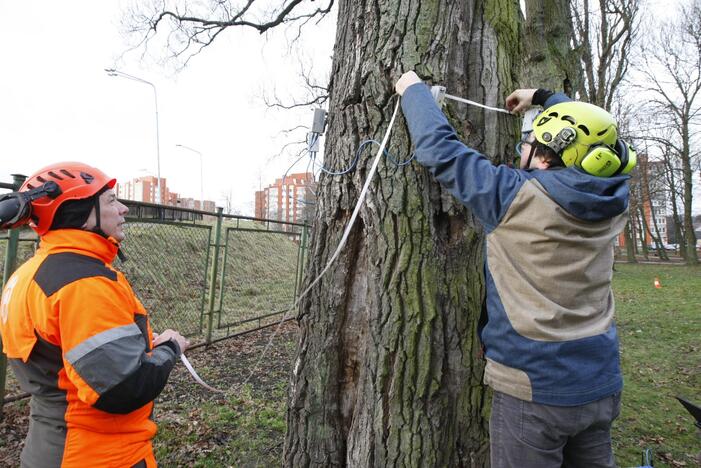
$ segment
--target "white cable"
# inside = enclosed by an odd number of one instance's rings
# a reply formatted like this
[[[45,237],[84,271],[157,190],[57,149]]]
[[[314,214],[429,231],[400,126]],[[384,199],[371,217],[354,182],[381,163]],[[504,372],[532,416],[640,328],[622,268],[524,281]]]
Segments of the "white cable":
[[[258,360],[253,367],[249,375],[241,385],[245,385],[254,374],[265,356],[281,326],[287,318],[288,312],[295,309],[301,300],[321,279],[335,261],[344,246],[351,231],[366,195],[370,184],[377,170],[378,165],[390,135],[400,104],[400,100],[398,99],[388,127],[374,160],[369,173],[360,194],[354,210],[348,223],[341,239],[335,251],[323,270],[316,278],[297,298],[292,305],[284,313],[282,318],[267,343]]]
[[[361,192],[357,203],[337,248],[326,266],[318,276],[297,299],[291,308],[294,308],[299,302],[312,288],[321,278],[327,271],[338,256],[345,244],[359,212],[369,187],[371,181],[376,172],[380,160],[393,126],[399,106],[399,100],[398,100],[388,127],[382,142],[374,160],[367,178]]]
[[[452,100],[464,103],[470,105],[490,110],[503,113],[510,115],[514,115],[509,111],[505,109],[488,106],[480,103],[448,94],[445,94],[444,97]]]
[[[182,362],[195,380],[202,386],[213,392],[220,393],[224,393],[224,391],[212,387],[203,381],[197,373],[187,358],[184,353],[181,353],[180,358]]]

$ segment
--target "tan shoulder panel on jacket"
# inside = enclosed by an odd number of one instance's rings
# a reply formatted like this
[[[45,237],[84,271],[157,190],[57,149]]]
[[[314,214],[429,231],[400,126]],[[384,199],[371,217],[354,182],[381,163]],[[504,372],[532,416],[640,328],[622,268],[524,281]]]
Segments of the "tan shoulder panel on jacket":
[[[515,198],[502,222],[487,238],[488,266],[506,313],[512,325],[520,335],[531,339],[545,341],[567,341],[601,334],[609,328],[613,319],[614,304],[611,286],[613,259],[613,241],[626,223],[626,214],[598,222],[585,221],[572,216],[549,197],[543,187],[533,179],[524,185]]]

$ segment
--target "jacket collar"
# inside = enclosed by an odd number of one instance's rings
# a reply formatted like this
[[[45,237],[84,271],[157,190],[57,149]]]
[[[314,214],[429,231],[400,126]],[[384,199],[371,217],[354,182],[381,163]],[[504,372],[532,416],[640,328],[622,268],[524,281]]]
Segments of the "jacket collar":
[[[39,252],[43,252],[47,254],[51,254],[69,251],[96,258],[108,264],[112,263],[118,252],[119,244],[113,237],[105,238],[95,233],[78,229],[59,229],[50,231],[41,236]]]

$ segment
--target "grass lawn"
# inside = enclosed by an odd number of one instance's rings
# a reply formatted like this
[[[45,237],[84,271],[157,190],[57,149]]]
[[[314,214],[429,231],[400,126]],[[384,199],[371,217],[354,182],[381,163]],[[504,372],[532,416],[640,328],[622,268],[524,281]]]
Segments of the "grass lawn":
[[[622,413],[614,425],[613,436],[617,461],[621,467],[639,466],[643,448],[651,448],[655,453],[655,467],[697,466],[696,457],[701,450],[701,436],[693,424],[693,419],[673,397],[677,395],[684,396],[697,404],[701,404],[701,267],[617,264],[614,276],[614,289],[617,311],[617,322],[621,343],[621,358],[625,383],[622,399]],[[654,278],[658,277],[662,287],[658,290],[654,286]]]
[[[696,467],[696,455],[701,451],[701,437],[695,428],[691,417],[672,396],[682,395],[697,403],[701,401],[701,267],[617,264],[614,281],[623,370],[625,381],[622,412],[613,429],[614,448],[618,465],[625,468],[639,465],[641,451],[650,447],[654,452],[655,467]],[[253,370],[273,328],[215,344],[211,348],[195,350],[188,356],[202,377],[214,387],[236,389],[227,396],[213,394],[196,385],[181,365],[176,366],[170,382],[159,399],[154,416],[160,427],[154,444],[159,466],[227,467],[281,466],[286,421],[286,388],[294,356],[298,332],[295,323],[286,323],[257,370],[245,386],[241,385]],[[26,432],[28,407],[26,401],[7,405],[5,419],[0,422],[0,466],[17,466],[21,442]],[[663,287],[657,290],[653,285],[656,276]]]

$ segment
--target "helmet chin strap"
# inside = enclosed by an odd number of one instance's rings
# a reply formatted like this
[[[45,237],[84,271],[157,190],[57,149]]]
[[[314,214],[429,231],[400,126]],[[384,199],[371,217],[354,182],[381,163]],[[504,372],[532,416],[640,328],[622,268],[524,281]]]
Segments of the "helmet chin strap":
[[[105,238],[110,238],[101,228],[100,204],[99,199],[99,194],[93,197],[94,202],[95,222],[95,226],[89,230]]]
[[[531,164],[531,162],[535,154],[536,146],[536,142],[535,140],[531,143],[530,148],[529,155],[527,160],[525,169],[529,169]]]
[[[95,233],[105,238],[105,239],[109,239],[110,236],[101,229],[101,223],[99,195],[93,197],[94,199],[95,225],[90,231]],[[122,252],[121,248],[118,244],[117,254],[119,259],[123,262],[127,261],[126,255]]]

